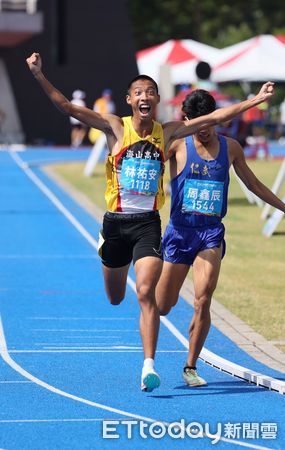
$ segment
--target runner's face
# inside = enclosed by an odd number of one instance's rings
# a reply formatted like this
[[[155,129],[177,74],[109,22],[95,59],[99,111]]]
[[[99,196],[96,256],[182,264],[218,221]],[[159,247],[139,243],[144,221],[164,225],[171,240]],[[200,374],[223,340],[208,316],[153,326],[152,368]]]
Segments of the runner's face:
[[[201,143],[206,144],[210,142],[214,137],[216,135],[215,128],[216,127],[209,127],[211,128],[206,128],[202,129],[198,132],[195,135],[196,139],[198,139]]]
[[[142,120],[151,119],[154,117],[156,107],[160,100],[160,97],[157,93],[156,89],[154,85],[151,81],[142,79],[134,82],[131,86],[129,93],[126,98],[127,102],[132,108],[133,114],[139,116]]]

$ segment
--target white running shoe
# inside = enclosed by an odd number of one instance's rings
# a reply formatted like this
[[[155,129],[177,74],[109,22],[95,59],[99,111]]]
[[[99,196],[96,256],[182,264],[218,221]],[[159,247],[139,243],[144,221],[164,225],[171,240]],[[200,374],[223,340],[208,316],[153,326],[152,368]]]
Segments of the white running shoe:
[[[183,372],[183,378],[187,385],[194,387],[207,385],[207,383],[203,378],[198,375],[196,369],[191,368],[187,366],[185,366]]]

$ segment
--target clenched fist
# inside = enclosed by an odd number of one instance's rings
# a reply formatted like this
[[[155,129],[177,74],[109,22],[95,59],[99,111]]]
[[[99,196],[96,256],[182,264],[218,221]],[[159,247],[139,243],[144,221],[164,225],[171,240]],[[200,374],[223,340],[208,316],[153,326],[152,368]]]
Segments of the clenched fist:
[[[34,52],[31,56],[26,59],[27,65],[28,63],[29,68],[34,75],[40,72],[42,67],[42,62],[40,54]]]

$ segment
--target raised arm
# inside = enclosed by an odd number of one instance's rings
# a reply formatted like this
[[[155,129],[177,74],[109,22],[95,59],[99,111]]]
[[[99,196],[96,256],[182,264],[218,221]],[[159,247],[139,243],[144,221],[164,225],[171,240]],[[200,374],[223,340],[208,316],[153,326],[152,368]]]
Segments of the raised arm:
[[[241,102],[222,108],[216,110],[210,114],[201,116],[190,120],[166,123],[164,126],[166,144],[176,139],[183,138],[197,132],[201,129],[211,127],[229,120],[250,108],[259,104],[271,98],[274,93],[273,87],[275,83],[267,82],[261,88],[258,94],[251,98]]]
[[[260,181],[248,166],[245,158],[243,149],[237,141],[228,138],[231,157],[234,169],[239,178],[240,178],[250,191],[252,192],[265,202],[278,209],[285,213],[285,206],[284,202],[280,199],[265,185]]]
[[[39,53],[33,53],[30,57],[26,59],[27,64],[30,70],[41,87],[46,94],[59,111],[66,115],[74,117],[89,126],[100,130],[108,134],[114,134],[118,140],[122,127],[122,122],[120,118],[114,115],[108,114],[100,114],[86,107],[76,105],[71,102],[57,89],[47,80],[42,71],[42,60]]]

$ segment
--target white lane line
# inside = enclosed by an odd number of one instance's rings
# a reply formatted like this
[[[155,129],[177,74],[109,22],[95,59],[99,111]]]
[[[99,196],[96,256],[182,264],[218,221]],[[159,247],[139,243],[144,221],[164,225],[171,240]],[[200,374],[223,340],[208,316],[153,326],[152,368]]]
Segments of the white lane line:
[[[70,317],[66,316],[60,317],[41,317],[33,316],[31,317],[27,317],[28,320],[44,320],[53,321],[51,320],[58,321],[66,321],[64,320],[71,321],[122,321],[137,321],[137,319],[136,318],[128,317],[118,317],[114,318],[108,317],[79,317]]]
[[[200,355],[200,359],[212,366],[257,385],[276,391],[281,394],[285,394],[285,382],[267,376],[231,362],[211,352],[204,347]],[[27,164],[15,153],[10,153],[11,156],[17,164],[36,185],[50,200],[65,216],[96,250],[98,246],[97,242],[71,213],[67,209],[45,184],[29,169]],[[184,347],[188,349],[188,341],[181,333],[167,318],[162,316],[161,321],[177,339],[181,342]],[[136,292],[135,282],[128,276],[127,281],[131,288]]]
[[[114,332],[126,332],[139,333],[139,329],[98,329],[94,328],[90,329],[68,329],[70,328],[62,329],[45,329],[47,328],[35,329],[35,328],[31,330],[34,332],[41,332],[39,333],[46,332],[89,332],[93,333]]]
[[[143,416],[115,408],[86,399],[69,393],[47,383],[34,376],[23,368],[10,357],[7,347],[1,316],[0,317],[0,351],[2,359],[13,369],[24,377],[43,388],[48,390],[54,393],[78,402],[123,416],[132,418],[151,423],[158,422],[162,423],[167,426],[171,423]],[[246,443],[241,441],[220,437],[219,439],[227,443],[257,450],[274,450],[270,448]],[[204,435],[202,436],[209,439],[211,436]]]
[[[61,347],[68,348],[78,348],[82,347],[87,348],[98,348],[107,347],[116,348],[117,346],[112,344],[112,347],[108,341],[108,340],[102,342],[102,341],[98,339],[98,341],[92,342],[88,341],[82,342],[64,342],[64,338],[62,341],[58,342],[46,342],[36,343],[34,344],[38,347],[47,348],[57,348]],[[136,348],[140,348],[134,344],[136,343],[134,343],[130,342],[129,341],[128,346],[135,346]],[[114,340],[113,343],[118,343],[118,345],[121,343],[121,340],[117,341]]]
[[[38,350],[31,349],[13,350],[9,350],[9,354],[34,353],[142,353],[144,349],[115,349],[101,348],[96,349],[85,347],[74,347],[76,348],[71,347],[65,348],[67,347],[54,347]],[[170,350],[157,350],[156,353],[187,353],[187,350]]]
[[[97,250],[98,246],[97,242],[95,240],[91,235],[81,224],[57,198],[37,176],[28,168],[19,156],[15,153],[9,153],[19,167],[23,169],[28,176],[36,185],[49,199],[63,214],[75,227],[90,244]]]
[[[32,383],[31,381],[27,381],[11,380],[7,380],[3,381],[0,381],[0,384],[28,384]]]
[[[66,339],[68,343],[72,345],[72,343],[70,342],[68,342],[68,340],[73,339],[79,340],[86,339],[86,343],[92,345],[92,343],[87,341],[90,339],[97,340],[99,341],[103,339],[110,340],[117,340],[122,337],[121,336],[117,334],[118,335],[103,335],[97,336],[92,335],[88,336],[89,335],[77,336],[72,336],[64,335],[66,336],[61,336],[63,340]],[[96,345],[97,341],[93,344]],[[78,343],[76,342],[74,345],[75,345]],[[40,345],[42,344],[38,344],[36,345]]]
[[[83,419],[85,418],[79,419],[75,419],[70,418],[72,419],[13,419],[4,419],[0,420],[0,423],[54,423],[75,422],[102,422],[106,420],[113,420],[113,418],[97,418]],[[121,418],[117,419],[116,417],[116,420],[124,420],[124,418]]]
[[[43,348],[43,350],[64,349],[74,349],[72,350],[78,349],[99,350],[137,350],[141,351],[143,347],[135,346],[130,346],[118,345],[118,346],[105,344],[99,346],[95,344],[93,345],[88,343],[87,342],[85,346],[84,343],[80,346],[76,344],[66,346],[68,345],[63,345],[63,343],[57,344],[59,345],[55,344],[49,343],[51,344],[46,344]]]
[[[34,259],[32,260],[39,259],[97,259],[97,255],[10,255],[0,254],[0,259]]]
[[[140,420],[144,420],[148,422],[153,422],[156,420],[154,419],[134,414],[115,408],[110,407],[69,393],[55,387],[45,382],[34,376],[19,365],[11,358],[7,348],[6,340],[3,327],[2,319],[0,315],[0,350],[2,358],[9,366],[19,373],[25,378],[46,389],[52,392],[67,398],[92,406],[108,411],[125,416],[138,418]]]

